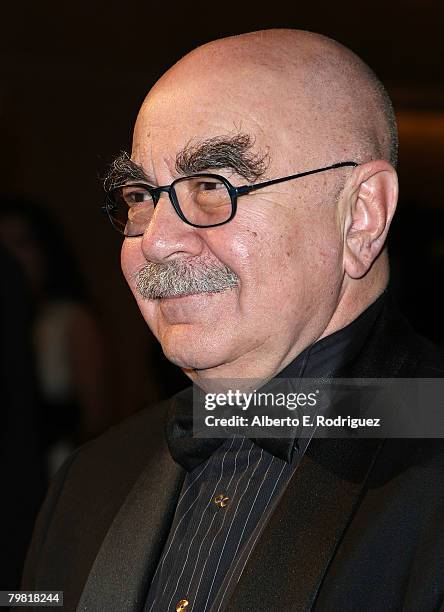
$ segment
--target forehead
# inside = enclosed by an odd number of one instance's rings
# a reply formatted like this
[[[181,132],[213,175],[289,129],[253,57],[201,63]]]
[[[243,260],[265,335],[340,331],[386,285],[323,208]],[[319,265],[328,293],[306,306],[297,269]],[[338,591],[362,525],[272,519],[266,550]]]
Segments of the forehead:
[[[197,99],[182,91],[174,92],[167,96],[161,91],[147,98],[137,118],[133,138],[133,157],[141,157],[148,148],[153,155],[170,153],[175,154],[190,142],[242,132],[251,135],[258,147],[269,145],[270,141],[267,121],[253,112],[239,100],[222,105],[217,98],[213,102],[208,99]]]
[[[252,137],[257,150],[269,150],[271,159],[278,163],[280,157],[287,159],[296,157],[298,152],[295,142],[302,143],[308,139],[304,133],[308,122],[301,119],[306,111],[303,104],[294,104],[290,99],[289,87],[273,74],[263,73],[260,78],[247,78],[248,74],[237,74],[231,77],[205,73],[191,79],[182,72],[176,78],[174,73],[158,83],[148,95],[138,116],[134,132],[132,158],[144,165],[152,160],[173,156],[191,141],[240,132],[248,134]],[[301,145],[300,150],[307,149]]]

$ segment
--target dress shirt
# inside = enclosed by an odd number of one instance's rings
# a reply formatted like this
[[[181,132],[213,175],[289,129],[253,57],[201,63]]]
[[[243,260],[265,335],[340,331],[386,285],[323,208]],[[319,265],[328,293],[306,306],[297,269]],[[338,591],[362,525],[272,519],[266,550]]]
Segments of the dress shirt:
[[[222,612],[247,562],[262,531],[304,454],[310,439],[251,439],[236,436],[225,439],[192,438],[192,395],[182,393],[178,402],[174,402],[166,432],[169,447],[173,458],[184,466],[187,471],[171,528],[147,597],[145,612]],[[329,378],[342,371],[347,364],[356,357],[382,308],[385,297],[384,293],[356,319],[346,327],[308,347],[277,376],[281,378]]]

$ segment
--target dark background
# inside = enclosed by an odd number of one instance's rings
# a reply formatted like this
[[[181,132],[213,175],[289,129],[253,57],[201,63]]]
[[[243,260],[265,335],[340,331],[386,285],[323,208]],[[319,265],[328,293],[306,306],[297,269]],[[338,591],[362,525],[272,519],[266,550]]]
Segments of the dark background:
[[[167,394],[172,384],[156,375],[160,354],[138,312],[119,270],[119,236],[111,231],[101,213],[102,194],[99,177],[114,154],[130,147],[131,132],[138,108],[150,86],[174,61],[197,45],[218,37],[267,27],[295,27],[327,34],[353,49],[378,73],[393,99],[399,120],[401,202],[392,245],[393,279],[402,307],[421,331],[439,341],[444,338],[440,320],[442,272],[444,254],[442,180],[444,152],[443,11],[441,2],[429,0],[404,0],[400,2],[336,2],[210,3],[118,2],[114,0],[63,2],[58,1],[13,3],[2,7],[2,92],[0,100],[2,191],[35,197],[56,214],[86,278],[102,323],[113,371],[110,381],[116,419],[130,413],[146,401]]]

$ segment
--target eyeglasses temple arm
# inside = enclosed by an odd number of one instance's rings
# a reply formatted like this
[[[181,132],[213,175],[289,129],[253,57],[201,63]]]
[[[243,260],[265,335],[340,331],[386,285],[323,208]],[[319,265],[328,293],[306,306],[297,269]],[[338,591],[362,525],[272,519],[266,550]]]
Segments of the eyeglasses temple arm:
[[[308,171],[289,176],[268,181],[251,185],[248,185],[237,187],[235,189],[238,196],[246,194],[257,189],[294,179],[314,174],[333,169],[344,167],[355,167],[359,165],[358,163],[350,161],[345,161],[347,162],[342,162],[329,166],[318,169]]]

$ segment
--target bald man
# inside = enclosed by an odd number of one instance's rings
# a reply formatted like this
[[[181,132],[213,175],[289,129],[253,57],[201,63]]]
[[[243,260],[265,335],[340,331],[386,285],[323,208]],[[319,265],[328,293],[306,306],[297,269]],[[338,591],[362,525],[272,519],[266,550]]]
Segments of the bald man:
[[[389,274],[386,240],[398,197],[396,165],[397,141],[394,113],[385,90],[368,67],[350,51],[326,37],[299,31],[271,30],[218,40],[195,50],[172,67],[149,92],[135,124],[132,154],[117,157],[106,180],[106,210],[114,227],[123,234],[122,269],[143,316],[167,356],[204,390],[220,379],[255,380],[262,386],[279,379],[322,378],[436,377],[444,374],[444,357],[413,333],[386,293]],[[25,568],[23,589],[64,590],[64,609],[100,612],[306,610],[327,612],[400,610],[420,612],[440,610],[444,597],[443,489],[444,444],[435,440],[252,438],[238,435],[215,439],[192,436],[192,394],[189,389],[160,405],[146,409],[77,451],[59,471],[40,514]]]

